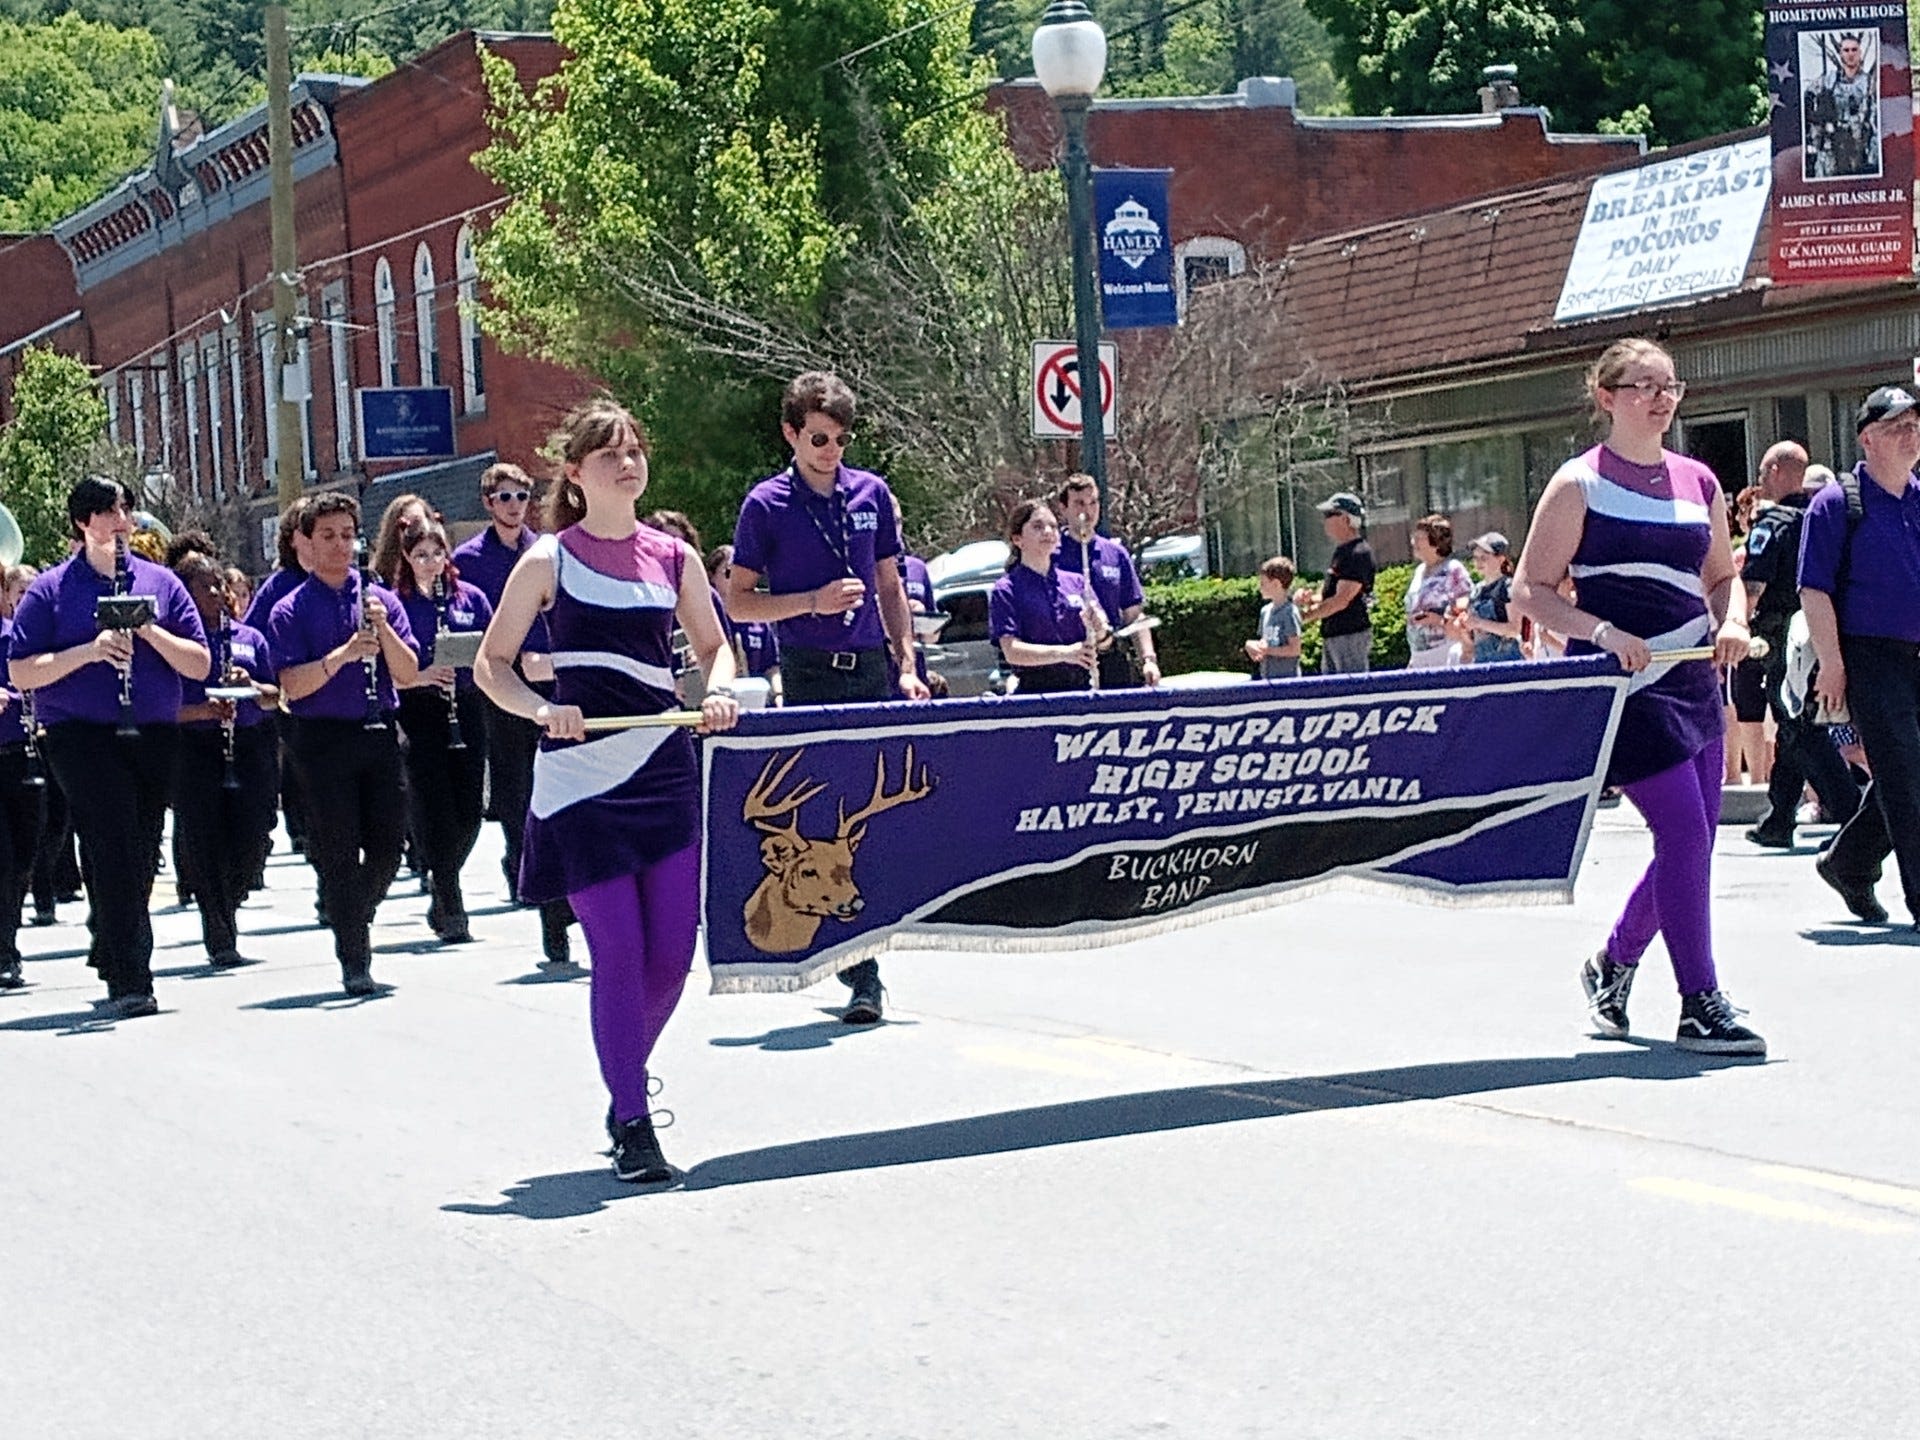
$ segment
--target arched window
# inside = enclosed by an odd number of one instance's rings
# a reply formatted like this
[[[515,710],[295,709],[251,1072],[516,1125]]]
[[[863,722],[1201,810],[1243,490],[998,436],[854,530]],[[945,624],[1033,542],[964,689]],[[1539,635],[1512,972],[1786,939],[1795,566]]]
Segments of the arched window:
[[[1196,236],[1176,246],[1175,269],[1179,308],[1183,313],[1191,293],[1205,285],[1243,273],[1246,267],[1246,253],[1243,245],[1229,238],[1216,236]]]
[[[423,241],[417,249],[414,261],[414,303],[420,384],[437,386],[442,383],[434,304],[435,276],[433,261],[427,245]]]
[[[462,226],[456,240],[456,269],[464,412],[472,413],[484,410],[486,403],[481,331],[478,322],[479,294],[479,277],[470,226]]]
[[[391,267],[384,257],[376,263],[374,276],[376,327],[379,355],[378,372],[379,384],[383,387],[397,386],[400,382],[399,375],[396,312],[396,294]]]

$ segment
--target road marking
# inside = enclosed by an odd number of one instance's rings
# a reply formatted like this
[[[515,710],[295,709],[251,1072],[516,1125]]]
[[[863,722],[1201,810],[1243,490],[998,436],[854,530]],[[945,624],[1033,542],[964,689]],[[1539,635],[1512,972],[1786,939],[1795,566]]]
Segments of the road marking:
[[[1780,1199],[1762,1194],[1669,1177],[1645,1176],[1629,1181],[1633,1189],[1692,1204],[1730,1209],[1759,1217],[1820,1226],[1866,1234],[1907,1234],[1913,1227],[1900,1222],[1867,1219],[1797,1201]]]
[[[1061,1076],[1098,1080],[1116,1079],[1110,1072],[1065,1057],[1012,1047],[979,1045],[960,1047],[959,1054],[965,1059],[1006,1068],[1034,1071]]]
[[[1825,1190],[1866,1204],[1904,1209],[1920,1213],[1920,1191],[1833,1173],[1776,1165],[1754,1166],[1755,1173],[1763,1177]]]

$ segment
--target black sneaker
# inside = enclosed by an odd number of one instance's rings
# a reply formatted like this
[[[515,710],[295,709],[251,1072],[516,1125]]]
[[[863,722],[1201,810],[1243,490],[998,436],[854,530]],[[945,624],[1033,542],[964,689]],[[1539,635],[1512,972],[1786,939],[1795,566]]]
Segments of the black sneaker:
[[[617,1126],[612,1153],[614,1174],[623,1182],[642,1184],[659,1183],[673,1179],[676,1173],[665,1159],[655,1134],[651,1116],[643,1115]]]
[[[865,1025],[877,1023],[882,1019],[884,990],[877,972],[862,977],[853,988],[850,1000],[841,1017],[843,1023],[854,1025]]]
[[[1745,1012],[1736,1009],[1719,990],[1684,995],[1676,1043],[1679,1049],[1700,1053],[1764,1057],[1767,1052],[1764,1039],[1739,1023],[1737,1017]]]
[[[1791,849],[1793,844],[1791,832],[1784,835],[1767,832],[1759,827],[1752,827],[1743,832],[1745,839],[1750,843],[1763,848],[1778,849]]]
[[[1817,875],[1838,894],[1852,914],[1864,923],[1875,924],[1885,923],[1888,918],[1887,912],[1877,899],[1872,886],[1849,883],[1832,872],[1829,852],[1823,852],[1815,859],[1814,866]]]
[[[1625,1039],[1629,1033],[1627,1010],[1629,996],[1638,968],[1613,963],[1604,949],[1583,963],[1581,980],[1588,1002],[1594,1033],[1602,1038]]]
[[[13,989],[22,988],[25,984],[21,958],[16,955],[0,962],[0,989]]]

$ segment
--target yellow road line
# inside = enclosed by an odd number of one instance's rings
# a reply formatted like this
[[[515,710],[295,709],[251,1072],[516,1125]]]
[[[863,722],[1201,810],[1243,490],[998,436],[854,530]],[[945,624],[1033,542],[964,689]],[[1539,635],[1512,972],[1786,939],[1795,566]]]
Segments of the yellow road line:
[[[1820,1189],[1868,1204],[1920,1212],[1920,1191],[1831,1173],[1777,1165],[1754,1166],[1755,1173],[1763,1177]]]
[[[1900,1222],[1868,1219],[1791,1200],[1785,1200],[1763,1194],[1668,1177],[1646,1176],[1630,1181],[1631,1188],[1687,1203],[1734,1210],[1764,1218],[1814,1225],[1864,1234],[1907,1234],[1913,1227]]]

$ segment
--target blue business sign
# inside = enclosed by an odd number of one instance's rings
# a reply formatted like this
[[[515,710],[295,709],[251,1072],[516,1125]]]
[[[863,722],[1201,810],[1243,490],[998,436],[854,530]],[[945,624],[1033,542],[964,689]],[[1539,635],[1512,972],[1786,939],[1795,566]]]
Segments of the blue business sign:
[[[1105,329],[1169,326],[1178,324],[1177,298],[1173,280],[1173,259],[1169,205],[1170,169],[1096,169],[1093,174],[1094,211]]]
[[[456,455],[451,387],[358,388],[357,390],[362,461],[450,458]]]

